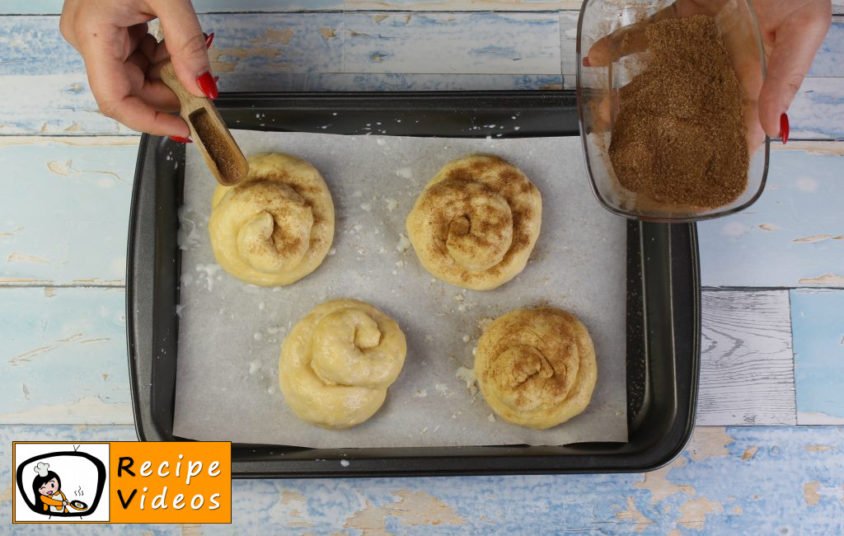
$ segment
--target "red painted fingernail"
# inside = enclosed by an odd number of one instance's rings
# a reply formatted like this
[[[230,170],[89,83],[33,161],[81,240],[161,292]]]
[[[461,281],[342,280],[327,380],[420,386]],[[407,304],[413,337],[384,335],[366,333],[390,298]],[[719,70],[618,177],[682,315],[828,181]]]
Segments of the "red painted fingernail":
[[[782,113],[780,117],[780,131],[779,136],[781,139],[783,144],[787,143],[789,136],[790,128],[789,121],[788,117],[786,113]]]
[[[588,56],[584,56],[582,60],[582,65],[585,67],[590,67],[591,65],[590,61]]]
[[[219,94],[217,84],[210,72],[206,72],[198,77],[196,81],[201,91],[210,99],[216,99]]]
[[[215,35],[214,31],[211,33],[206,35],[206,36],[205,42],[206,48],[210,48],[212,45]]]
[[[170,136],[169,138],[173,141],[178,143],[185,144],[192,143],[191,139],[187,137],[177,136]]]

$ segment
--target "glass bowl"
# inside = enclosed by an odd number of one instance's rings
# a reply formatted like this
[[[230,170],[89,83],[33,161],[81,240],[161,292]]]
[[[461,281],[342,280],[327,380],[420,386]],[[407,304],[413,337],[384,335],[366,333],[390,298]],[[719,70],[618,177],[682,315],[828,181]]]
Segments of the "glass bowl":
[[[719,32],[723,37],[729,55],[736,69],[743,93],[743,108],[749,153],[746,188],[737,198],[727,204],[715,207],[669,204],[639,195],[623,187],[616,177],[608,152],[612,138],[612,130],[619,106],[619,91],[647,66],[648,56],[647,49],[619,57],[604,67],[584,66],[583,61],[593,44],[603,37],[620,31],[624,33],[639,32],[652,20],[677,14],[673,2],[665,0],[586,0],[581,7],[577,36],[577,101],[581,135],[587,167],[593,188],[601,203],[613,213],[636,219],[665,222],[691,222],[730,214],[750,206],[762,194],[767,174],[770,141],[759,126],[757,98],[765,75],[765,54],[756,17],[748,0],[713,0],[705,14],[714,17]]]

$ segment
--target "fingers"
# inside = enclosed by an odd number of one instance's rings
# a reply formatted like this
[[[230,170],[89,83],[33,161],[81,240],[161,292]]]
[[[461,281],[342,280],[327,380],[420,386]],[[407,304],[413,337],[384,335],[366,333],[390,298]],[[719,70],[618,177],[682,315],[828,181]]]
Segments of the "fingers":
[[[766,134],[771,137],[780,136],[780,118],[788,109],[811,66],[813,59],[825,36],[831,22],[831,14],[818,11],[817,13],[794,15],[777,29],[773,49],[770,56],[767,74],[759,96],[759,119]]]
[[[678,0],[643,20],[621,28],[603,37],[594,43],[587,54],[584,65],[594,67],[606,66],[625,56],[645,50],[648,46],[645,31],[648,25],[668,18],[687,17],[698,14],[715,15],[727,0]]]
[[[179,117],[170,115],[153,107],[157,105],[169,110],[170,104],[158,84],[144,82],[144,72],[141,68],[149,60],[139,51],[131,55],[128,61],[124,63],[117,52],[111,47],[94,44],[86,49],[84,55],[90,85],[101,111],[106,115],[136,130],[158,135],[169,135],[186,136],[190,133],[187,126]],[[118,38],[109,32],[119,33],[119,29],[100,28],[99,32],[105,42]],[[150,103],[145,102],[144,98],[150,99]]]
[[[136,50],[123,62],[128,66],[133,66],[137,68],[133,70],[130,69],[128,72],[139,75],[138,83],[132,83],[133,88],[140,83],[142,83],[146,73],[150,66],[149,60],[140,50]]]
[[[66,0],[63,5],[59,26],[60,32],[66,41],[78,51],[75,28],[75,23],[77,19],[77,15],[79,8],[79,4],[78,0]]]
[[[176,74],[183,86],[189,91],[198,96],[216,97],[216,84],[210,74],[210,65],[205,42],[205,38],[196,15],[189,0],[159,0],[153,3],[159,17],[167,46]]]
[[[587,55],[586,65],[594,67],[606,66],[625,56],[643,51],[647,48],[647,41],[645,33],[648,24],[667,18],[677,17],[677,4],[674,3],[643,20],[621,28],[599,39],[590,49]]]
[[[177,116],[157,110],[135,95],[127,95],[103,103],[101,107],[104,113],[131,128],[138,131],[161,136],[177,136],[186,137],[190,135],[190,131],[182,119]]]
[[[190,134],[187,125],[178,117],[165,112],[178,110],[178,102],[174,94],[161,82],[147,79],[154,57],[160,54],[158,44],[148,32],[147,22],[160,12],[168,11],[167,7],[177,3],[190,4],[186,0],[179,2],[161,0],[165,9],[152,9],[149,2],[137,2],[134,6],[127,2],[95,2],[80,0],[65,0],[60,26],[62,34],[82,55],[86,65],[90,86],[102,113],[136,130],[162,135],[186,136]]]
[[[138,48],[150,62],[150,64],[156,63],[155,55],[159,44],[155,37],[149,34],[148,34],[140,41]]]
[[[647,49],[647,41],[645,35],[645,23],[636,23],[620,29],[600,39],[592,45],[584,60],[584,65],[591,67],[604,67],[616,61],[620,58]]]
[[[133,89],[132,93],[156,109],[169,112],[179,112],[180,104],[175,94],[160,80],[154,79],[149,75],[151,62],[141,50],[137,50],[126,60],[127,74],[130,80],[130,84]]]
[[[153,64],[160,64],[170,59],[170,54],[164,42],[159,42],[153,54],[152,59]]]
[[[161,80],[161,70],[164,65],[171,56],[166,47],[166,43],[163,41],[156,44],[153,51],[149,55],[152,64],[148,72],[148,77],[154,80]],[[214,37],[213,33],[204,37],[206,49],[210,47]],[[218,77],[214,77],[215,84],[217,81]],[[204,96],[208,96],[206,93]]]
[[[758,119],[758,107],[756,101],[743,101],[743,120],[745,127],[745,131],[749,153],[752,158],[756,151],[765,141],[765,134]]]
[[[141,98],[147,103],[157,109],[169,112],[178,112],[180,109],[180,102],[172,90],[159,80],[147,80],[137,94]]]
[[[136,51],[141,43],[148,34],[148,23],[143,23],[132,26],[127,29],[128,33],[128,36],[124,58],[127,58]]]

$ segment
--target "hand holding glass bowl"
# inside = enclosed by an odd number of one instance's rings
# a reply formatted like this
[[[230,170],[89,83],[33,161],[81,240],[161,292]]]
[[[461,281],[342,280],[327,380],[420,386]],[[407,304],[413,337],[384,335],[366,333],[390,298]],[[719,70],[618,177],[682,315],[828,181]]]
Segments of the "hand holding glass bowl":
[[[700,220],[729,214],[747,207],[757,199],[763,190],[767,172],[769,141],[766,136],[779,136],[786,142],[788,134],[788,119],[785,113],[810,66],[815,53],[823,40],[831,20],[831,4],[829,0],[755,0],[756,13],[748,0],[679,0],[675,2],[631,0],[587,0],[582,7],[578,29],[577,54],[577,86],[579,115],[587,164],[594,189],[601,202],[611,211],[626,216],[645,220],[675,222]],[[624,189],[616,178],[608,154],[614,122],[618,111],[620,90],[647,67],[647,42],[645,30],[649,24],[665,19],[703,15],[713,17],[741,86],[743,115],[750,157],[745,190],[729,203],[715,207],[670,204],[638,199],[635,193]]]

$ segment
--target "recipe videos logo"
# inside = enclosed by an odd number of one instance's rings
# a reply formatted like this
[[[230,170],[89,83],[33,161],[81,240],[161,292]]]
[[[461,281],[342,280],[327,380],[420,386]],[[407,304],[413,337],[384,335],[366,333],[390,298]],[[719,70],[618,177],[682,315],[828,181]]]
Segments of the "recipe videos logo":
[[[17,524],[48,523],[231,523],[231,444],[227,442],[113,442],[106,443],[32,442],[14,442],[12,450],[14,496],[12,522]]]

